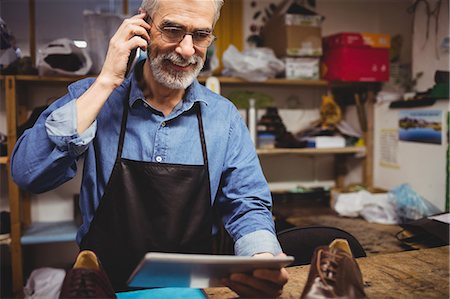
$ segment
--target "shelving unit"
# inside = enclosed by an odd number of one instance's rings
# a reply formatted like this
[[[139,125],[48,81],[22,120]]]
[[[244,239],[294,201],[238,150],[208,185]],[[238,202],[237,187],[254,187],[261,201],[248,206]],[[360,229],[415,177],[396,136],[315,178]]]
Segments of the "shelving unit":
[[[39,244],[54,242],[62,242],[75,241],[75,236],[77,231],[77,227],[73,221],[46,223],[31,223],[31,215],[30,200],[28,194],[20,192],[19,188],[13,181],[10,174],[10,159],[17,136],[17,128],[21,123],[19,115],[17,88],[23,88],[22,84],[35,84],[66,85],[84,77],[45,77],[26,75],[18,76],[4,76],[7,126],[8,148],[8,157],[0,157],[0,164],[5,164],[8,172],[8,193],[11,217],[11,236],[8,242],[2,244],[9,244],[11,253],[13,290],[15,294],[19,294],[23,285],[22,245]]]

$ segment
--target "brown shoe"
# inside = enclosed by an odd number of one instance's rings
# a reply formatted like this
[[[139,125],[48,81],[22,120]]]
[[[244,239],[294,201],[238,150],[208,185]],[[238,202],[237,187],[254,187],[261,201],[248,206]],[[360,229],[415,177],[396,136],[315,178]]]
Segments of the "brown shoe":
[[[75,263],[72,269],[67,272],[62,286],[59,299],[68,298],[117,298],[108,277],[102,269],[100,264],[94,252],[87,250],[83,250],[78,255]]]
[[[363,283],[361,271],[356,261],[353,257],[349,246],[347,240],[341,239],[336,239],[328,246],[323,246],[316,248],[312,260],[307,282],[301,296],[301,299],[340,298],[367,298],[363,288]]]

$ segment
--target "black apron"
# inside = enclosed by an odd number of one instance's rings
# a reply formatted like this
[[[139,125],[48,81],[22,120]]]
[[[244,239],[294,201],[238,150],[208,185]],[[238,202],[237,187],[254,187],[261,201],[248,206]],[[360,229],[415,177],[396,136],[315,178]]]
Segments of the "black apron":
[[[82,238],[80,249],[90,249],[96,253],[115,290],[120,291],[127,290],[126,282],[132,272],[146,252],[211,253],[212,247],[212,214],[207,153],[200,107],[198,101],[188,113],[196,113],[198,122],[204,165],[191,165],[169,164],[129,160],[121,157],[126,129],[128,106],[125,102],[121,126],[117,156],[113,170],[104,194],[91,222],[88,233]]]

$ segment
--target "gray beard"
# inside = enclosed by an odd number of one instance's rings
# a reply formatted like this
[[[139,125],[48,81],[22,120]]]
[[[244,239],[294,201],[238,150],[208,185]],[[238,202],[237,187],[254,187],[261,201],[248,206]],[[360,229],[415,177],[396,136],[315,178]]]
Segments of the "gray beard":
[[[202,69],[204,64],[204,62],[202,58],[196,55],[193,56],[188,59],[185,59],[175,52],[171,52],[169,53],[161,54],[154,58],[150,58],[150,53],[148,54],[148,58],[150,62],[150,66],[153,74],[154,79],[159,83],[168,88],[173,89],[186,89],[197,77]],[[190,71],[186,72],[182,72],[173,70],[169,68],[165,68],[164,65],[168,61],[177,65],[184,66],[190,64],[194,65],[194,69]]]

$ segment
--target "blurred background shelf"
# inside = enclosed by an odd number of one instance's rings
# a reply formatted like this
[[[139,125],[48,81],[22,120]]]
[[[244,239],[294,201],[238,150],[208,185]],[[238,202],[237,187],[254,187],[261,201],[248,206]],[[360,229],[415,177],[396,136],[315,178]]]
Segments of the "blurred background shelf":
[[[72,221],[63,221],[59,222],[38,222],[32,223],[30,227],[24,229],[21,239],[21,244],[24,245],[38,244],[58,242],[66,242],[75,241],[76,237],[77,229],[77,225]]]
[[[11,238],[10,237],[0,240],[0,245],[10,245],[11,241]]]
[[[363,147],[343,147],[339,148],[285,148],[263,149],[257,149],[257,155],[283,155],[287,154],[300,155],[304,155],[327,154],[365,154],[367,148]]]

